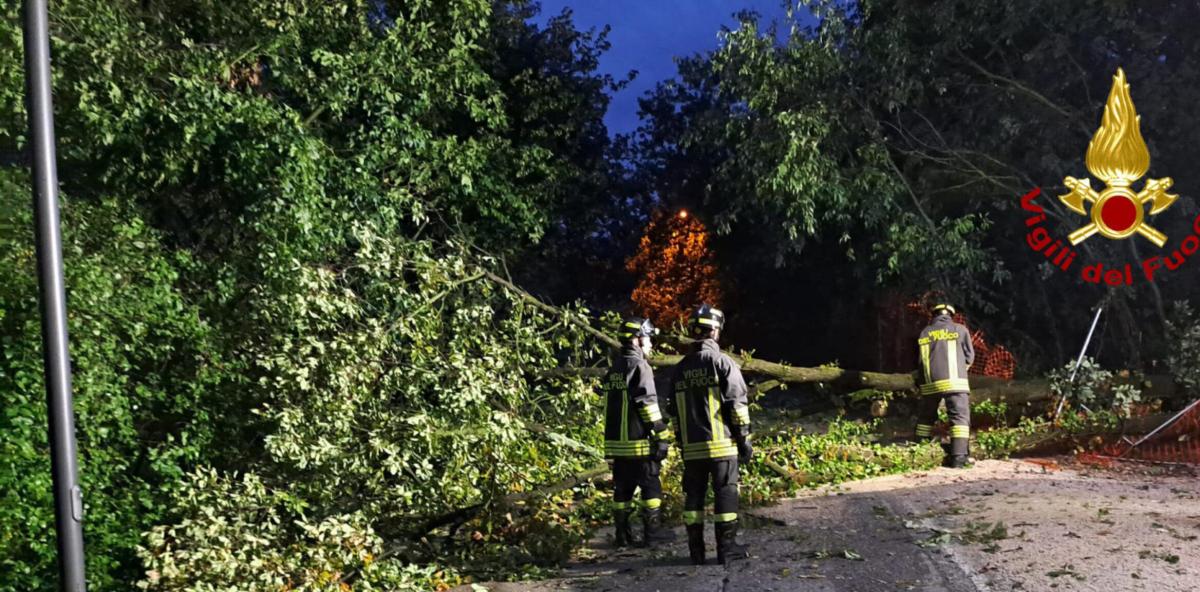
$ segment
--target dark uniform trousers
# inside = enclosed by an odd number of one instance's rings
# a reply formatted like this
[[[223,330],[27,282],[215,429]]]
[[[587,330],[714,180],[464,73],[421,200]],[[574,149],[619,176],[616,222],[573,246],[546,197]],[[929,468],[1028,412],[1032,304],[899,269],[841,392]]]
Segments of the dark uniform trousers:
[[[940,401],[945,400],[948,418],[951,425],[951,454],[964,455],[968,453],[967,444],[969,435],[970,413],[969,394],[965,392],[950,392],[952,393],[922,395],[918,409],[918,423],[916,427],[916,437],[924,439],[932,438],[932,429],[937,419],[937,412]]]
[[[636,490],[640,488],[643,504],[650,509],[658,508],[661,503],[662,491],[660,476],[661,463],[651,458],[614,458],[612,467],[614,482],[614,492],[613,497],[614,507],[618,509],[632,509],[634,505],[632,501]]]
[[[711,484],[715,499],[714,508],[714,522],[728,522],[736,519],[738,510],[738,460],[736,456],[727,458],[690,460],[684,461],[683,488],[685,496],[683,517],[686,524],[697,524],[703,522],[706,495]]]

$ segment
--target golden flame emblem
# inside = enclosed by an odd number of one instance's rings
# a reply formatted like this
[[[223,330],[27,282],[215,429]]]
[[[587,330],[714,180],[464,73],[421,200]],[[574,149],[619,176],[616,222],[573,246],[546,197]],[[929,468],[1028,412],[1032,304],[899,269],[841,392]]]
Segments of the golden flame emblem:
[[[1167,193],[1173,183],[1172,178],[1148,179],[1140,192],[1134,194],[1130,186],[1148,172],[1150,161],[1149,151],[1140,133],[1140,118],[1137,114],[1130,95],[1130,87],[1121,68],[1117,70],[1100,125],[1089,144],[1086,156],[1086,167],[1093,175],[1106,183],[1107,187],[1098,193],[1090,187],[1090,179],[1064,178],[1064,184],[1071,192],[1059,198],[1068,208],[1082,215],[1089,215],[1083,202],[1091,202],[1090,223],[1071,233],[1068,240],[1074,245],[1097,233],[1111,239],[1124,239],[1137,232],[1161,248],[1168,237],[1145,222],[1145,205],[1150,204],[1150,215],[1158,214],[1173,204],[1179,195]]]

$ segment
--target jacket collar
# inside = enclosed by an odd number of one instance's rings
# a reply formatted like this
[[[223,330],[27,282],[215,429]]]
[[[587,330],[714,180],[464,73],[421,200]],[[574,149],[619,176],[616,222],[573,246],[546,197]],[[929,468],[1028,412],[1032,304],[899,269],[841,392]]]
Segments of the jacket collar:
[[[720,353],[720,348],[716,341],[710,338],[705,338],[694,343],[694,351],[707,350],[716,353]]]

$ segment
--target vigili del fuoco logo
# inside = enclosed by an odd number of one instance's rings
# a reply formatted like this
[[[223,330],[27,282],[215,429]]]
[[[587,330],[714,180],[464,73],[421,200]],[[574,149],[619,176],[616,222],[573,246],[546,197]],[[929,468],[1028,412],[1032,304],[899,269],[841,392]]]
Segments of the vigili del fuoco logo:
[[[1054,239],[1042,224],[1047,219],[1044,209],[1033,201],[1042,193],[1038,187],[1021,197],[1021,209],[1033,213],[1024,221],[1029,229],[1025,240],[1032,249],[1046,257],[1052,265],[1064,271],[1072,271],[1078,252],[1072,248],[1096,234],[1111,240],[1122,240],[1139,235],[1161,249],[1169,238],[1146,219],[1164,212],[1179,198],[1168,192],[1174,181],[1168,177],[1146,180],[1141,190],[1135,192],[1132,185],[1146,174],[1150,165],[1150,153],[1140,131],[1140,119],[1135,110],[1123,69],[1117,69],[1100,126],[1090,142],[1086,154],[1086,167],[1091,174],[1106,185],[1102,190],[1093,189],[1090,178],[1065,177],[1064,185],[1071,191],[1058,199],[1071,211],[1084,217],[1084,224],[1068,235],[1066,244],[1060,239]],[[1153,282],[1157,271],[1178,269],[1200,246],[1200,216],[1193,222],[1192,231],[1168,256],[1154,255],[1142,261],[1138,274]],[[1079,267],[1083,281],[1114,286],[1133,284],[1135,275],[1132,264],[1107,268],[1103,263],[1097,262]]]

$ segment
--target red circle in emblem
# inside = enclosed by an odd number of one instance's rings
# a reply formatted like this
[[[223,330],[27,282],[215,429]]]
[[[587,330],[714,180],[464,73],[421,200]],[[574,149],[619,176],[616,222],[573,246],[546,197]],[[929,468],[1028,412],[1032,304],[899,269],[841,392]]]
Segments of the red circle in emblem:
[[[1101,213],[1101,217],[1105,225],[1110,229],[1116,232],[1122,232],[1129,229],[1135,223],[1137,215],[1137,204],[1129,196],[1118,194],[1110,197],[1105,201]]]

